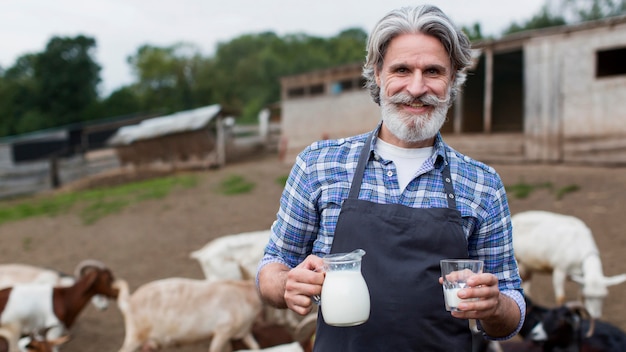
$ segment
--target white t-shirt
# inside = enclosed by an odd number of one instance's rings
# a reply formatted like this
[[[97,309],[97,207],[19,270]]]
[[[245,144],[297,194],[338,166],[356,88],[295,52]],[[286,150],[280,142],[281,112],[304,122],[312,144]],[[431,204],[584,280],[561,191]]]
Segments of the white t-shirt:
[[[406,187],[416,174],[419,169],[428,158],[432,155],[433,147],[415,148],[403,148],[388,143],[378,138],[375,147],[375,152],[379,154],[384,159],[393,161],[396,167],[400,191],[403,192]]]

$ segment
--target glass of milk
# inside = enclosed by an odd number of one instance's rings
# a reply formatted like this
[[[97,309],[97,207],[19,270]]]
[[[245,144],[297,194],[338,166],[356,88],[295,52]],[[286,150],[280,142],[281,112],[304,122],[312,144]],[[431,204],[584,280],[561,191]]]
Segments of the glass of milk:
[[[443,289],[446,311],[459,311],[458,304],[463,300],[458,296],[458,292],[462,289],[466,287],[466,280],[471,276],[482,272],[483,268],[483,260],[461,259],[444,259],[440,261],[441,273],[443,280]]]
[[[325,278],[322,288],[321,295],[321,309],[323,318],[326,324],[336,326],[353,326],[361,324],[368,320],[370,312],[370,297],[367,285],[361,273],[361,261],[362,257],[365,253],[363,249],[358,249],[348,253],[335,253],[328,255],[323,258],[324,262]]]

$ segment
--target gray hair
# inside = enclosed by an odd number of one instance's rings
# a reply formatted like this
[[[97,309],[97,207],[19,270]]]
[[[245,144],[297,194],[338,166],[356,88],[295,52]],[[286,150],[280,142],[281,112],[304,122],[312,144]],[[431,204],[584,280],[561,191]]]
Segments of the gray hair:
[[[380,104],[380,88],[376,83],[375,71],[382,69],[384,56],[392,39],[402,34],[414,34],[421,33],[433,36],[441,42],[449,55],[454,75],[454,81],[450,91],[450,104],[454,100],[466,78],[465,70],[471,63],[471,43],[465,34],[455,26],[449,18],[438,7],[431,5],[422,5],[415,7],[405,7],[394,10],[389,13],[378,22],[372,31],[368,39],[366,60],[363,70],[363,76],[366,81],[365,86],[369,91],[375,103]]]

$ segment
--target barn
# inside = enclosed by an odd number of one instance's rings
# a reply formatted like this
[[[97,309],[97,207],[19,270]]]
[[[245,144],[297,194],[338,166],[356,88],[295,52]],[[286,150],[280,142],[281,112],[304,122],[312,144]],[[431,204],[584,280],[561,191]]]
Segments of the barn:
[[[128,165],[137,167],[153,165],[160,162],[169,167],[174,167],[183,163],[192,163],[196,161],[205,166],[220,166],[224,164],[225,152],[223,120],[224,116],[220,104],[207,106],[143,120],[138,124],[121,127],[108,141],[108,145],[114,148],[121,166]]]
[[[442,132],[447,142],[462,152],[484,162],[522,162],[621,165],[626,164],[626,105],[621,104],[626,98],[626,15],[577,24],[522,32],[496,39],[472,43],[476,58],[474,66],[469,70],[465,88],[450,111]],[[360,76],[362,63],[350,65],[281,78],[282,102],[282,144],[287,162],[293,162],[295,155],[314,140],[342,137],[371,130],[379,120],[379,109],[363,88]]]

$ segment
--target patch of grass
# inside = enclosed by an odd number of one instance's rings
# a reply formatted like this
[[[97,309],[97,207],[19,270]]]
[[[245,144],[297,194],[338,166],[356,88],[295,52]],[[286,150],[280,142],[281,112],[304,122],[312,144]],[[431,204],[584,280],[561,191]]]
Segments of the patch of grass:
[[[580,191],[580,186],[579,186],[575,184],[571,184],[561,188],[556,191],[556,197],[559,201],[560,200],[564,197],[565,194],[578,191],[579,189]]]
[[[80,211],[80,217],[84,224],[89,225],[95,223],[99,219],[114,213],[118,213],[132,202],[128,200],[124,199],[114,199],[112,200],[104,200],[99,202],[95,202],[88,205]]]
[[[191,188],[196,186],[198,181],[194,175],[182,175],[151,179],[112,187],[105,187],[96,189],[65,193],[50,196],[33,198],[4,204],[0,203],[0,224],[39,216],[54,216],[67,213],[73,209],[77,208],[80,217],[84,224],[92,224],[103,217],[120,211],[132,204],[151,199],[159,199],[165,197],[175,188]]]
[[[31,249],[32,239],[31,237],[25,237],[22,241],[22,248],[24,251],[28,251]]]
[[[278,176],[280,177],[276,178],[275,182],[282,187],[284,187],[287,181],[288,177],[288,175],[284,175],[282,176]]]
[[[219,192],[226,195],[233,195],[247,193],[253,190],[255,186],[255,184],[246,180],[245,178],[239,175],[231,175],[225,179],[220,183]]]
[[[528,197],[532,192],[538,189],[552,189],[552,184],[548,182],[546,183],[534,184],[530,184],[523,182],[525,181],[521,181],[516,184],[507,186],[505,186],[506,192],[511,195],[518,199],[524,199]]]
[[[533,192],[538,189],[546,189],[554,193],[557,200],[561,200],[566,194],[580,190],[580,188],[578,185],[572,184],[562,187],[554,191],[554,186],[548,182],[543,183],[529,184],[521,181],[516,184],[507,186],[505,188],[508,194],[518,199],[522,199],[526,198]]]

